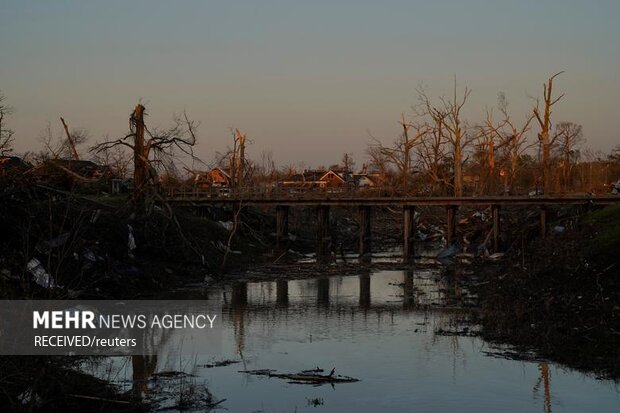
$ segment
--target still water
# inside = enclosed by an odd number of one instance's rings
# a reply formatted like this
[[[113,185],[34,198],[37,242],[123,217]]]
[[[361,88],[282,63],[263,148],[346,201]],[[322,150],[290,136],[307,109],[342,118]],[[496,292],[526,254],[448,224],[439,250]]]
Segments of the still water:
[[[497,349],[477,337],[448,333],[473,328],[462,323],[467,317],[468,292],[442,278],[433,270],[417,272],[385,271],[348,276],[306,278],[298,280],[237,283],[232,285],[185,292],[207,298],[220,308],[223,326],[222,346],[215,354],[207,349],[191,355],[180,354],[176,345],[162,343],[157,356],[144,360],[112,357],[105,368],[109,378],[124,388],[136,387],[136,380],[157,372],[182,370],[194,375],[191,382],[206,386],[217,399],[227,399],[220,406],[231,412],[593,412],[620,412],[620,393],[617,383],[599,380],[543,361],[517,361],[495,356]],[[272,369],[282,373],[294,373],[316,367],[357,378],[359,382],[317,386],[289,383],[282,379],[244,374],[239,370]],[[240,361],[236,364],[211,368],[201,366],[226,359]],[[148,384],[140,388],[148,393]]]

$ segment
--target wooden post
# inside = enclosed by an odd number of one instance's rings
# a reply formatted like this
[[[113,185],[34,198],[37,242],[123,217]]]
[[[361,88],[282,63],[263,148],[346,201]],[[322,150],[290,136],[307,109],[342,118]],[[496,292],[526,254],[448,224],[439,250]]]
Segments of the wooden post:
[[[541,206],[540,213],[540,224],[541,238],[544,239],[546,238],[546,234],[547,232],[546,228],[547,224],[547,207],[545,206]]]
[[[414,245],[414,238],[416,229],[415,226],[415,206],[405,205],[403,209],[403,225],[404,229],[403,248],[403,258],[404,262],[408,263],[414,261],[414,256],[415,252]]]
[[[499,252],[500,246],[500,216],[499,212],[500,206],[498,205],[492,205],[492,210],[493,232],[493,249],[494,253]]]
[[[359,254],[361,258],[370,258],[371,250],[371,207],[369,206],[363,205],[359,207],[360,234],[359,232]]]
[[[289,227],[289,205],[277,205],[276,208],[276,245],[278,249],[282,248],[288,239]]]
[[[318,220],[317,235],[317,260],[322,260],[329,255],[329,244],[330,240],[329,233],[329,206],[325,205],[320,205],[317,209]]]
[[[456,240],[457,215],[458,205],[451,205],[447,207],[447,245],[449,246],[453,244]]]

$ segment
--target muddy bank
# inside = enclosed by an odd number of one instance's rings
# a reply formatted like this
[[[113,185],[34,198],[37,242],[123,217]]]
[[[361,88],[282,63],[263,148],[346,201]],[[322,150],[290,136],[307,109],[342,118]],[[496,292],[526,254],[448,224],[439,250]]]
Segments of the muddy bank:
[[[513,344],[524,350],[534,350],[540,355],[581,370],[616,379],[620,378],[620,281],[618,274],[620,263],[620,206],[612,206],[582,215],[579,219],[557,220],[546,240],[525,237],[510,253],[506,261],[496,271],[481,271],[481,282],[473,289],[479,294],[480,306],[478,316],[484,338],[491,341]]]
[[[130,393],[120,393],[105,381],[80,372],[79,365],[86,359],[82,357],[0,357],[0,369],[2,373],[0,380],[2,391],[0,395],[0,411],[17,411],[42,412],[53,411],[72,412],[95,411],[118,412],[143,412],[148,410],[148,406],[133,398]]]

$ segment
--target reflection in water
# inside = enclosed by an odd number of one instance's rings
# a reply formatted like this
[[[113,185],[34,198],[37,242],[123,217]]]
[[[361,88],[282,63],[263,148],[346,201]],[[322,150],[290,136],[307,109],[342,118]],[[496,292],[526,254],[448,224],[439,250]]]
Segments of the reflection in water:
[[[183,363],[179,362],[179,352],[174,343],[163,343],[157,358],[132,358],[134,391],[145,392],[142,382],[156,369],[178,369],[180,365],[191,366],[186,370],[196,376],[196,381],[204,380],[215,397],[228,399],[223,407],[231,411],[366,412],[452,411],[473,412],[551,411],[550,366],[546,363],[539,364],[492,358],[484,354],[487,344],[479,338],[450,334],[465,327],[460,323],[468,314],[460,305],[469,295],[454,279],[432,270],[388,271],[339,277],[240,283],[228,286],[211,288],[210,299],[222,309],[221,322],[223,327],[222,352],[204,348],[196,354],[184,355]],[[619,411],[620,403],[616,390],[604,384],[563,369],[554,374],[554,404],[562,403],[563,411]],[[272,378],[258,378],[238,373],[242,369],[271,369],[291,373],[318,367],[329,370],[335,367],[338,374],[360,378],[361,382],[344,385],[312,387],[291,384]],[[214,368],[193,368],[215,360],[240,359],[245,364]],[[315,397],[325,400],[320,409],[308,406],[306,400]],[[531,385],[538,380],[533,393]]]
[[[371,304],[371,279],[369,274],[359,275],[359,302],[360,308],[365,309],[369,309]]]
[[[157,355],[141,356],[136,355],[131,356],[132,366],[132,391],[135,398],[140,400],[148,394],[148,379],[157,371]]]
[[[546,361],[538,364],[538,368],[540,375],[534,388],[534,392],[536,395],[539,391],[541,383],[543,385],[544,399],[544,413],[552,413],[551,404],[550,376],[549,365]]]
[[[280,307],[287,307],[289,302],[288,293],[288,280],[277,280],[276,283],[276,304]]]
[[[233,324],[236,344],[236,353],[241,354],[243,353],[245,342],[245,315],[248,302],[248,284],[245,282],[239,282],[232,285],[231,306]]]
[[[403,271],[403,309],[411,309],[415,304],[414,289],[414,285],[413,281],[414,277],[413,270]]]
[[[330,302],[330,278],[319,278],[317,281],[317,304],[321,307],[329,308]]]

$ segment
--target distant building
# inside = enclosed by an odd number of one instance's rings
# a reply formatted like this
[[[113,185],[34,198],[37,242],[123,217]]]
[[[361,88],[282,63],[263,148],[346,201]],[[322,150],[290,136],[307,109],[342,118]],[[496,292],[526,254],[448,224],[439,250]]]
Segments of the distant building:
[[[293,174],[285,178],[281,182],[281,187],[289,189],[321,189],[327,187],[327,182],[321,181],[321,177],[325,176],[326,170],[305,170],[305,172]]]
[[[21,158],[14,156],[2,156],[0,159],[0,175],[22,173],[30,169],[32,165]]]
[[[108,166],[99,165],[91,161],[67,159],[49,159],[31,169],[29,173],[38,181],[53,184],[80,184],[106,183],[114,177],[114,175]]]
[[[206,172],[199,172],[194,174],[193,181],[193,185],[199,189],[222,188],[230,187],[232,182],[231,177],[225,170],[219,167],[216,167]]]

